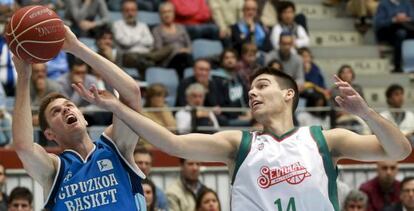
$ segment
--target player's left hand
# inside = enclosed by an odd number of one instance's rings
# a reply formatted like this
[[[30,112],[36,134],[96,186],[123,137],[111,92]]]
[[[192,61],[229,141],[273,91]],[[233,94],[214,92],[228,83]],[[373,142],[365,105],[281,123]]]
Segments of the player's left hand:
[[[368,114],[370,109],[365,101],[360,95],[350,84],[346,82],[341,80],[338,76],[334,75],[335,80],[335,84],[339,90],[339,96],[335,96],[335,100],[341,108],[348,112],[356,115],[362,118],[364,118],[364,116]]]
[[[89,103],[94,104],[102,108],[106,109],[110,111],[114,111],[112,109],[118,107],[120,102],[114,95],[109,92],[105,90],[98,90],[95,85],[92,85],[88,90],[84,87],[82,83],[76,83],[72,84],[72,86],[77,93],[84,99],[89,102]]]

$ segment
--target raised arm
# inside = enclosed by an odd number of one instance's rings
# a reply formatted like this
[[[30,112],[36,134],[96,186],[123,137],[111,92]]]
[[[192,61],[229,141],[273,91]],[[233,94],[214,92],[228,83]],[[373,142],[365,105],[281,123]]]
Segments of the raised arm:
[[[85,90],[82,84],[78,84],[73,88],[78,92],[88,101],[111,111],[119,118],[126,122],[129,127],[142,137],[161,150],[169,154],[183,158],[195,160],[221,162],[230,164],[234,159],[242,137],[242,131],[234,131],[220,132],[212,135],[202,134],[175,135],[165,128],[157,124],[151,120],[129,108],[120,102],[113,96],[109,93],[105,91],[100,91],[96,90],[96,87],[92,87],[89,91]]]
[[[367,123],[374,135],[360,135],[344,129],[335,129],[323,132],[325,136],[333,154],[338,159],[343,158],[347,158],[364,161],[395,160],[404,160],[411,152],[411,146],[408,140],[402,132],[390,122],[377,113],[371,108],[366,103],[360,95],[347,83],[335,76],[337,80],[335,84],[338,86],[340,95],[335,98],[336,102],[346,111],[362,118]]]
[[[47,190],[52,186],[54,176],[56,172],[58,163],[57,156],[49,154],[38,144],[34,143],[33,136],[32,116],[30,102],[30,87],[31,65],[22,61],[14,56],[13,61],[15,65],[18,76],[16,88],[15,104],[13,114],[12,129],[13,141],[12,145],[22,162],[25,169],[31,177],[38,182]]]

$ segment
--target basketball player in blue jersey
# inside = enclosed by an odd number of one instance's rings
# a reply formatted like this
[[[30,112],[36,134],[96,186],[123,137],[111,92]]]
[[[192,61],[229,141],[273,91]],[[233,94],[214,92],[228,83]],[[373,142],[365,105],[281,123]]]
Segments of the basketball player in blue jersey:
[[[46,200],[45,207],[51,210],[61,211],[98,210],[110,211],[119,210],[129,211],[146,209],[141,183],[141,179],[145,177],[134,163],[133,152],[138,139],[138,136],[117,118],[113,118],[113,124],[106,128],[101,137],[96,140],[92,141],[86,130],[87,123],[82,113],[73,103],[63,96],[58,94],[47,95],[41,104],[39,111],[40,126],[46,138],[55,141],[64,151],[58,156],[48,153],[40,146],[33,142],[33,132],[29,90],[31,74],[31,65],[14,57],[14,61],[18,74],[18,78],[12,127],[13,133],[13,146],[22,162],[24,167],[32,178],[41,184]],[[111,86],[119,92],[121,101],[134,111],[140,111],[140,91],[136,82],[114,64],[95,53],[80,42],[67,27],[66,35],[63,50],[68,52],[83,60],[102,76]]]
[[[294,128],[292,117],[298,103],[298,92],[296,83],[291,77],[282,72],[267,68],[261,68],[253,75],[249,95],[249,103],[252,113],[256,120],[264,126],[264,131],[225,131],[216,133],[212,135],[202,134],[175,135],[142,115],[127,107],[107,92],[99,91],[94,87],[87,90],[80,84],[76,84],[76,91],[88,101],[108,109],[130,126],[133,130],[159,148],[172,155],[185,158],[206,161],[222,162],[227,164],[232,178],[231,209],[236,211],[243,210],[264,210],[289,211],[316,210],[320,211],[331,210],[339,211],[336,186],[336,165],[339,159],[345,158],[363,161],[394,160],[401,160],[407,157],[411,152],[411,146],[403,133],[391,123],[383,118],[366,104],[359,94],[347,83],[336,77],[336,83],[341,93],[335,100],[343,109],[364,119],[375,135],[359,135],[348,130],[339,128],[328,130],[323,130],[317,126]]]

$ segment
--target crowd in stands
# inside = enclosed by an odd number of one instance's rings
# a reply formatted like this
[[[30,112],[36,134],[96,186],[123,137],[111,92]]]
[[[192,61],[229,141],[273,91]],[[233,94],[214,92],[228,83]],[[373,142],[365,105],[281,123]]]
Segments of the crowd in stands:
[[[336,109],[335,98],[338,94],[338,89],[327,86],[323,70],[315,63],[310,46],[310,35],[306,17],[297,13],[295,4],[291,1],[269,0],[43,0],[0,0],[0,147],[9,146],[12,141],[10,128],[12,110],[5,105],[6,98],[11,100],[15,93],[16,73],[3,34],[3,29],[15,9],[29,5],[44,5],[56,11],[79,38],[99,54],[118,65],[140,83],[143,95],[145,115],[161,125],[179,134],[192,132],[213,133],[225,126],[238,127],[258,127],[248,111],[249,76],[257,67],[266,66],[287,73],[295,79],[299,87],[302,107],[308,110],[296,113],[296,126],[321,125],[325,128],[347,127],[360,134],[370,133],[368,126],[359,118]],[[111,114],[100,111],[81,98],[71,87],[72,83],[82,83],[86,88],[95,83],[98,88],[116,92],[92,69],[78,58],[61,51],[54,59],[44,64],[32,64],[31,99],[33,107],[33,126],[39,126],[37,109],[42,98],[52,92],[59,92],[66,96],[84,111],[90,126],[107,125],[111,120]],[[407,0],[348,0],[346,7],[347,12],[354,17],[356,30],[363,33],[372,27],[380,44],[387,43],[393,47],[393,72],[402,72],[401,55],[402,42],[407,39],[414,38],[414,2]],[[201,164],[197,161],[181,160],[180,175],[177,181],[166,190],[162,190],[153,183],[150,176],[143,183],[148,210],[221,210],[217,194],[202,183],[199,178]],[[378,176],[361,186],[360,191],[352,190],[341,199],[344,210],[414,210],[414,178],[407,177],[401,183],[396,180],[397,164],[378,163]],[[384,93],[389,110],[380,114],[397,125],[409,138],[414,136],[414,114],[407,110],[402,110],[404,102],[404,88],[397,84],[391,84]],[[17,187],[9,194],[1,192],[5,179],[5,168],[0,164],[0,211],[23,207],[32,210],[33,195],[26,188]],[[149,150],[154,147],[142,139],[135,152],[135,162],[146,175],[150,175],[153,158]],[[193,42],[200,39],[214,41],[222,46],[218,53],[195,59],[195,52],[205,50],[193,48]],[[165,78],[156,83],[146,84],[150,73],[155,67],[175,73],[178,85],[172,91],[167,83],[175,78]],[[349,83],[364,97],[363,86],[355,82],[356,75],[351,65],[343,64],[337,71],[337,77]],[[152,14],[159,18],[157,23],[140,19],[140,13]],[[324,6],[338,6],[341,0],[324,0]],[[39,134],[38,142],[45,146],[51,145]],[[166,101],[167,97],[172,97],[172,101]],[[170,107],[178,107],[175,111]]]

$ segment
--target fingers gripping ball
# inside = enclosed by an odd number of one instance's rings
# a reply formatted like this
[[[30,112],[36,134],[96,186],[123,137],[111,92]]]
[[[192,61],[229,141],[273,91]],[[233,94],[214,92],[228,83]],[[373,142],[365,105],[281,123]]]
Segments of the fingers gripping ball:
[[[64,42],[65,34],[65,30],[63,22],[55,12],[43,6],[28,6],[20,9],[15,12],[7,25],[5,33],[5,38],[9,48],[15,56],[30,63],[44,63],[54,58],[59,52]]]

